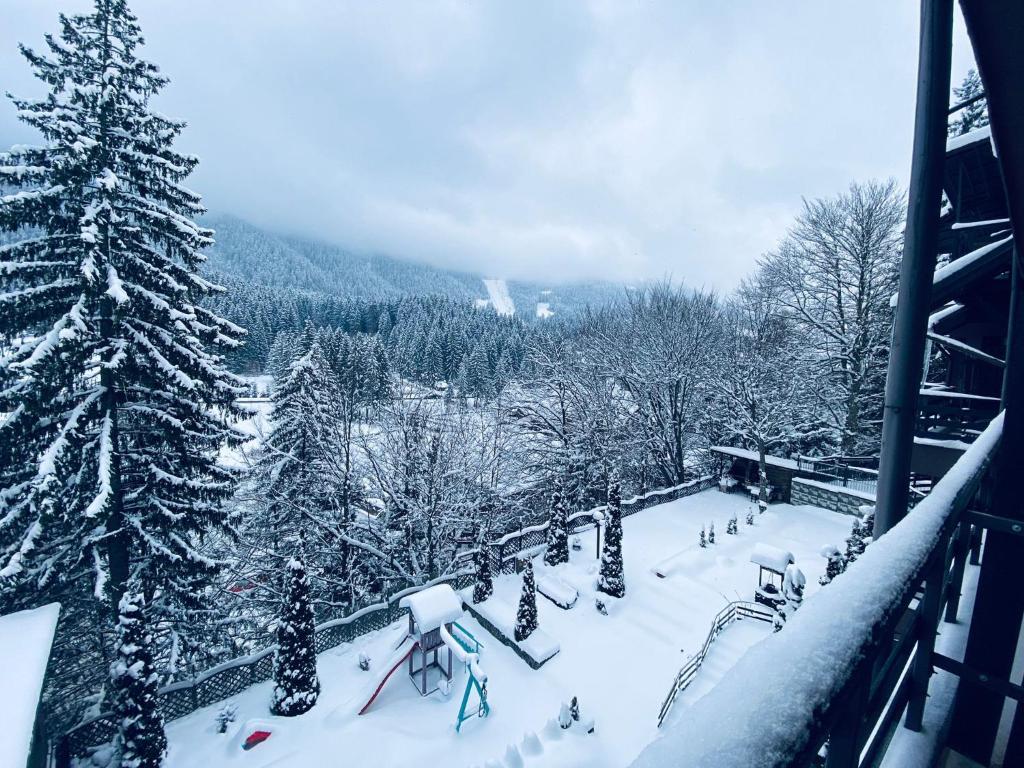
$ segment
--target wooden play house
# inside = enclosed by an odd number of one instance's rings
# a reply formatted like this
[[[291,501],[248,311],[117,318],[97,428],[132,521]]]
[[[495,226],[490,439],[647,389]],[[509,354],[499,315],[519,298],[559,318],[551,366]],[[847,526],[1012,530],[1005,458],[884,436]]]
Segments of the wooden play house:
[[[442,680],[447,684],[451,681],[453,672],[452,651],[445,643],[440,629],[443,625],[450,634],[454,622],[463,615],[463,604],[461,599],[448,584],[440,584],[403,597],[400,601],[400,607],[409,609],[409,636],[415,640],[415,644],[408,658],[408,669],[411,680],[421,695],[425,696],[439,689]]]
[[[755,590],[755,601],[771,607],[779,605],[785,601],[782,592],[783,580],[786,568],[796,560],[791,552],[763,543],[756,543],[749,560],[759,566],[758,586]]]

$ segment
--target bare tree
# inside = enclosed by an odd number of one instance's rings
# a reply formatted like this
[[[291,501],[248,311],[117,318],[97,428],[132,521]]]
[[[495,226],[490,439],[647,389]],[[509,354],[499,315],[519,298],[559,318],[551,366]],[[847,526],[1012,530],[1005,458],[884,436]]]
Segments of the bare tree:
[[[794,321],[808,349],[817,356],[821,399],[837,447],[846,455],[875,448],[891,322],[890,298],[897,286],[905,199],[894,181],[883,182],[853,183],[848,191],[834,198],[809,201],[777,251],[763,258],[762,270],[771,273],[771,281],[779,287],[778,312]]]

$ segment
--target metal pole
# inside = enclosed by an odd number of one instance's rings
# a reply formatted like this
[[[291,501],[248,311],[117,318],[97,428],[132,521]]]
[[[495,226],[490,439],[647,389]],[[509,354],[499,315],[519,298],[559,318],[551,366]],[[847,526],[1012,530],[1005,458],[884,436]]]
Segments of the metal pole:
[[[916,110],[908,210],[898,297],[886,385],[875,523],[873,534],[876,538],[894,526],[906,514],[917,404],[922,374],[932,281],[935,267],[950,84],[953,8],[953,0],[922,0]]]

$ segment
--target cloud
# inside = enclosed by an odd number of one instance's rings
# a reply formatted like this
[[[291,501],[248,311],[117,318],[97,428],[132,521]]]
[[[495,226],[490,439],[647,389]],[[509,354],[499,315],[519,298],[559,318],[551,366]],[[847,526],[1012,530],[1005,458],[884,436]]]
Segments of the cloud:
[[[212,209],[234,213],[268,228],[319,237],[356,248],[501,276],[558,279],[597,277],[627,280],[671,274],[688,282],[729,289],[778,240],[805,197],[835,194],[855,178],[908,176],[918,22],[912,5],[876,0],[860,3],[677,2],[673,0],[575,3],[419,2],[364,3],[353,0],[136,0],[133,5],[147,36],[146,54],[173,78],[157,107],[190,122],[180,146],[204,159],[192,182]],[[0,59],[6,88],[25,95],[40,92],[14,47],[17,41],[39,46],[43,33],[56,29],[56,11],[88,8],[85,0],[6,0]],[[0,108],[0,145],[36,140]],[[956,77],[970,62],[964,34],[958,31]]]

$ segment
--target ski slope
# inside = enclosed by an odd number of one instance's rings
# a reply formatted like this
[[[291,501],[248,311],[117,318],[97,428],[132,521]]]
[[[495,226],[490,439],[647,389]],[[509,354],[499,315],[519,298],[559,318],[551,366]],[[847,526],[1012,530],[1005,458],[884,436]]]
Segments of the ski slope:
[[[516,310],[514,303],[509,293],[507,284],[504,279],[486,278],[483,281],[488,292],[490,303],[498,314],[509,316],[514,315]]]

